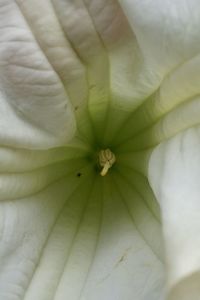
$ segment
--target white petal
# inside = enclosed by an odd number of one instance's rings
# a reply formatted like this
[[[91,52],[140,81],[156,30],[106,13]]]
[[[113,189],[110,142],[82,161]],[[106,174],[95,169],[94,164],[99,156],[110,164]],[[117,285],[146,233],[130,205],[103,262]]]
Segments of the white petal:
[[[164,78],[171,73],[182,64],[199,54],[200,48],[200,39],[198,29],[200,25],[200,20],[199,16],[200,4],[198,0],[172,1],[174,2],[158,0],[154,1],[143,0],[145,1],[131,0],[119,0],[120,3],[129,21],[129,23],[135,36],[135,45],[138,49],[133,60],[129,60],[129,67],[134,60],[134,66],[131,71],[132,75],[137,70],[131,85],[134,87],[133,91],[130,89],[132,96],[128,102],[137,104],[142,102],[154,92],[158,89]]]
[[[46,166],[41,151],[33,155],[33,151],[24,150],[24,156],[29,158],[29,165],[25,164],[24,168],[20,165],[14,164],[14,173],[8,159],[15,153],[10,152],[4,165],[8,164],[10,169],[9,190],[5,196],[8,200],[0,203],[0,231],[1,235],[0,246],[0,299],[5,300],[47,300],[51,299],[62,300],[66,299],[75,300],[83,299],[92,300],[108,299],[119,300],[132,300],[134,296],[139,300],[164,299],[164,274],[161,230],[159,218],[159,211],[151,190],[146,179],[140,174],[125,167],[113,170],[105,179],[95,173],[92,165],[88,167],[88,159],[84,160],[80,157],[75,160],[68,159],[63,163],[64,154],[68,149],[59,149],[57,155],[61,162],[54,160],[54,164]],[[39,182],[42,186],[24,184],[31,174],[33,182],[40,178]],[[18,192],[17,187],[21,188],[19,193],[24,193],[23,198],[13,199]],[[31,171],[34,160],[41,167]],[[17,173],[17,167],[24,169],[24,173]],[[50,151],[47,157],[55,157],[55,153]],[[0,183],[4,175],[0,174]],[[13,198],[11,202],[7,197]]]
[[[167,0],[167,1],[158,0],[152,1],[146,0],[142,1],[134,0],[121,0],[119,1],[125,12],[129,20],[131,26],[135,34],[140,47],[145,59],[152,63],[152,72],[168,72],[173,68],[177,66],[184,61],[198,54],[200,49],[200,39],[198,29],[200,22],[199,14],[200,4],[198,0],[191,0],[193,1],[186,0],[182,1],[176,0],[172,2]]]
[[[11,0],[1,1],[0,12],[0,26],[1,30],[0,39],[0,109],[1,113],[0,118],[0,144],[22,147],[43,148],[61,145],[65,144],[73,135],[75,130],[75,122],[71,106],[68,99],[65,89],[57,74],[49,62],[45,54],[41,49],[33,34],[30,27],[17,4]]]
[[[194,128],[178,135],[169,141],[162,144],[155,149],[150,160],[149,171],[149,180],[161,207],[164,236],[166,251],[166,256],[168,275],[169,299],[173,299],[195,300],[199,298],[200,270],[200,240],[199,236],[200,228],[200,203],[199,199],[200,191],[200,154],[199,150],[200,144],[200,128]]]
[[[56,72],[62,81],[63,84],[66,89],[73,107],[77,112],[83,106],[87,99],[87,90],[86,69],[76,53],[74,51],[63,30],[52,4],[49,0],[40,1],[38,0],[34,1],[32,0],[26,1],[18,0],[17,2],[34,34],[35,38]]]

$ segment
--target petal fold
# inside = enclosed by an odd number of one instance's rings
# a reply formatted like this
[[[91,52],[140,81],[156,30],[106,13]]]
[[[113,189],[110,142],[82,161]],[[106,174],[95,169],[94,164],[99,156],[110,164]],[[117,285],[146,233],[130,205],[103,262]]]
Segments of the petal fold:
[[[149,169],[149,178],[151,185],[160,204],[162,218],[165,246],[167,269],[168,277],[167,279],[169,291],[169,299],[175,299],[194,300],[198,299],[199,289],[200,253],[199,255],[200,241],[199,233],[200,231],[200,204],[199,199],[200,189],[199,185],[200,177],[200,157],[199,153],[200,141],[200,135],[199,126],[188,130],[180,134],[157,147],[153,152],[150,160]]]

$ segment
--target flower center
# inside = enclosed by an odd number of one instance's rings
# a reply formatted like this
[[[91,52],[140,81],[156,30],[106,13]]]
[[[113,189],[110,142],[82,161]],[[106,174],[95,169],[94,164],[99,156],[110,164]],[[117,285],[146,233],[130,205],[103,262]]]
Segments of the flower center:
[[[106,150],[101,150],[99,153],[99,163],[101,167],[103,167],[100,173],[102,175],[100,176],[105,176],[108,172],[108,171],[112,166],[115,163],[116,159],[116,158],[113,152],[109,149],[104,149]]]

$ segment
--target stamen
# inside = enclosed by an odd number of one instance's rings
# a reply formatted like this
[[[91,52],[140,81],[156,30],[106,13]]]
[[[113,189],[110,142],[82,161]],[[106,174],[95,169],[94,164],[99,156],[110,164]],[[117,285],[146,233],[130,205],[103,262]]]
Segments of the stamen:
[[[101,150],[99,153],[99,162],[100,166],[104,167],[103,168],[101,172],[100,171],[101,176],[105,176],[108,172],[108,171],[112,166],[115,162],[116,161],[116,157],[115,157],[114,153],[112,153],[110,149],[105,149],[107,150]]]

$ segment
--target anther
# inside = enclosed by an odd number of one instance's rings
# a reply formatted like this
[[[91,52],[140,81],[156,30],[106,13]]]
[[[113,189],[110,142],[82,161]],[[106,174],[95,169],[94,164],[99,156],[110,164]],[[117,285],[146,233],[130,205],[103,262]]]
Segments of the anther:
[[[105,176],[108,172],[108,171],[112,166],[115,163],[116,159],[114,153],[109,149],[104,149],[106,150],[101,150],[99,153],[99,162],[100,166],[104,167],[103,168],[100,173],[102,175],[100,176]]]

